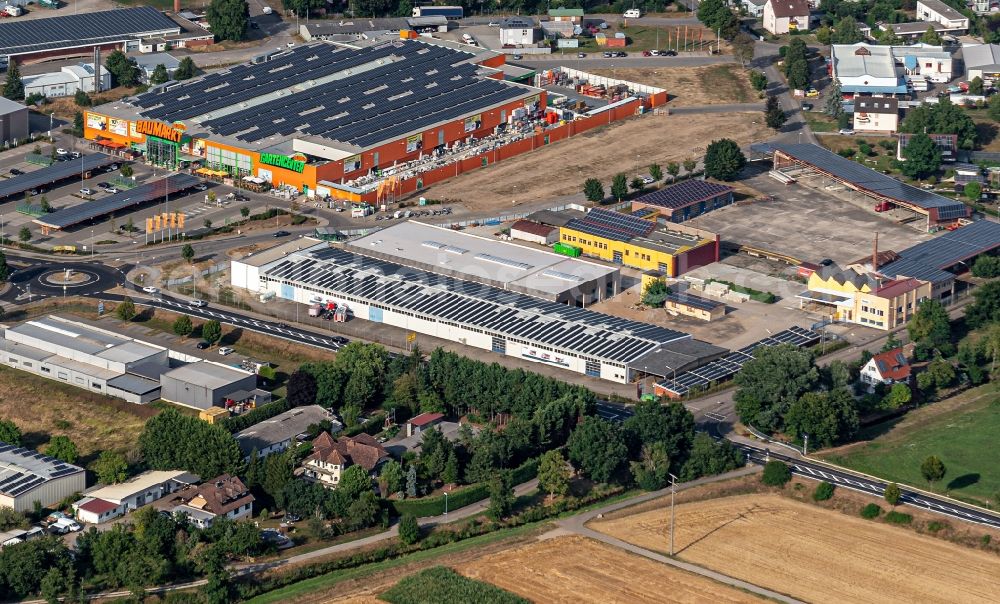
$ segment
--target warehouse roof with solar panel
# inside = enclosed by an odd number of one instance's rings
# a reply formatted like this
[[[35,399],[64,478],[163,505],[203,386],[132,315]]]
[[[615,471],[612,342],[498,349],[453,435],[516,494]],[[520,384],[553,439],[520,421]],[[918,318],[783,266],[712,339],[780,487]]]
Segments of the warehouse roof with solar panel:
[[[431,43],[398,40],[370,46],[350,47],[323,41],[272,54],[259,62],[243,64],[189,81],[169,83],[132,98],[101,106],[95,110],[113,118],[154,120],[166,124],[183,124],[187,136],[207,138],[236,148],[290,154],[293,141],[311,141],[321,150],[319,157],[328,160],[344,159],[374,147],[515,101],[538,96],[538,89],[488,77],[493,70],[471,61],[477,55]]]

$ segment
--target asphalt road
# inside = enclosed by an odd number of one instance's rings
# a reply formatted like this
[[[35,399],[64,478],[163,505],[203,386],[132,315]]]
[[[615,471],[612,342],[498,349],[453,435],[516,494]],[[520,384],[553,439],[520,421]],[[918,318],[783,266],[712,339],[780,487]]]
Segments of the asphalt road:
[[[29,301],[28,294],[31,298],[56,297],[67,295],[96,295],[125,283],[124,272],[100,262],[75,261],[41,264],[33,259],[9,254],[7,258],[13,270],[8,281],[13,285],[1,298],[9,302]],[[66,274],[67,268],[77,277],[63,286],[60,282]]]

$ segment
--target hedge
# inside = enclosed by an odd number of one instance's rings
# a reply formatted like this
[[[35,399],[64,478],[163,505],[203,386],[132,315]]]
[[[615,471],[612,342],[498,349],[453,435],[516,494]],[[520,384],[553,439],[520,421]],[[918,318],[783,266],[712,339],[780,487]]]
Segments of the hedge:
[[[428,498],[401,500],[391,502],[395,512],[399,515],[409,514],[418,518],[441,515],[444,511],[444,501],[445,497],[442,495]],[[454,510],[481,501],[489,497],[489,488],[487,483],[480,483],[449,493],[448,498],[448,510]],[[512,484],[517,485],[530,481],[536,477],[539,463],[538,459],[530,459],[511,472]]]
[[[353,437],[363,432],[370,435],[374,435],[382,431],[385,420],[385,413],[377,413],[364,422],[363,422],[345,430],[345,436]]]
[[[243,430],[253,425],[271,418],[290,409],[290,405],[286,399],[282,398],[255,408],[241,415],[223,419],[219,423],[222,427],[232,433]]]

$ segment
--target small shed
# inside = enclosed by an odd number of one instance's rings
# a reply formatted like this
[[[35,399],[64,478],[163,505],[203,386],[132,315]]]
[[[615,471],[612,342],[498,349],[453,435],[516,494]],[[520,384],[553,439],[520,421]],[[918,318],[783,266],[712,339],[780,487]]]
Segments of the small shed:
[[[440,413],[423,413],[409,420],[406,424],[406,436],[409,437],[419,434],[423,431],[442,422],[444,415]]]
[[[542,245],[550,245],[558,241],[559,235],[559,229],[528,220],[519,220],[511,226],[510,235],[512,239],[524,240]]]

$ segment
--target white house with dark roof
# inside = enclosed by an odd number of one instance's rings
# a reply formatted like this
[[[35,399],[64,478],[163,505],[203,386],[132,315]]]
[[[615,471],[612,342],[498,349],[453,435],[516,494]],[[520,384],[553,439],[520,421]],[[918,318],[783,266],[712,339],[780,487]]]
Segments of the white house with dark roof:
[[[808,31],[810,27],[810,8],[807,0],[767,0],[763,10],[763,28],[774,35],[780,35],[798,31]]]
[[[877,132],[891,134],[898,130],[899,122],[899,116],[898,99],[891,97],[874,97],[866,96],[855,98],[854,106],[853,121],[854,130],[861,132]]]

